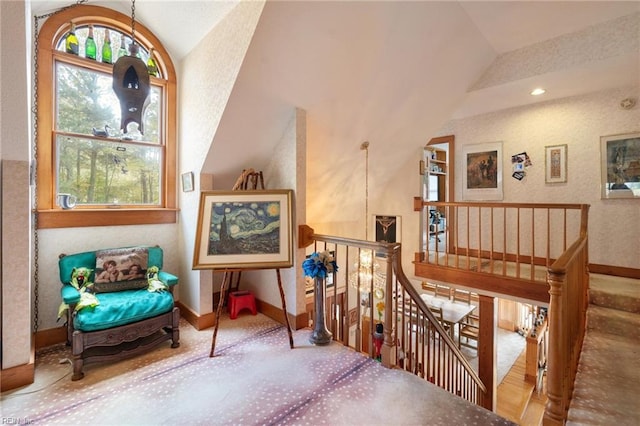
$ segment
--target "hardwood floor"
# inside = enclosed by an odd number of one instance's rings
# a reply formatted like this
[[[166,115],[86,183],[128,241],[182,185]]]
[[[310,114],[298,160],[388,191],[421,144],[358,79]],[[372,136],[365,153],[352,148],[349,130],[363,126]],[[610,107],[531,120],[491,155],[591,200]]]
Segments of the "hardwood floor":
[[[497,400],[496,413],[501,416],[518,424],[524,426],[528,426],[541,425],[547,398],[544,392],[539,395],[536,391],[534,385],[524,381],[525,370],[525,351],[523,351],[500,384],[497,389]]]

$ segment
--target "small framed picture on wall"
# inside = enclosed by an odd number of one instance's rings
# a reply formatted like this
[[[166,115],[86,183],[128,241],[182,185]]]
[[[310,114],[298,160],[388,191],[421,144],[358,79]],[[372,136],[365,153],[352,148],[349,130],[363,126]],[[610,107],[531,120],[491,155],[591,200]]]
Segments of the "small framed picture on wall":
[[[567,144],[559,145],[545,146],[545,183],[563,183],[567,182]]]
[[[401,217],[399,216],[382,215],[374,214],[373,217],[373,228],[375,231],[375,241],[390,243],[400,242],[401,230]]]
[[[181,175],[182,184],[182,188],[183,192],[190,192],[194,190],[194,176],[193,172],[186,172]]]

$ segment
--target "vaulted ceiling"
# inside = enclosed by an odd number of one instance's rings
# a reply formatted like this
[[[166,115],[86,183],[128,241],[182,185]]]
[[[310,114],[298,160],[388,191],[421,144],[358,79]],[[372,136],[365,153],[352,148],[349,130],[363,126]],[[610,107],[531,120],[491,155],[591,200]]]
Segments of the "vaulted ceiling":
[[[354,153],[365,139],[384,147],[382,155],[372,158],[372,167],[405,163],[447,120],[629,84],[638,84],[638,52],[616,52],[593,59],[577,50],[589,48],[589,43],[572,42],[571,34],[590,36],[590,28],[640,11],[639,1],[562,2],[408,1],[367,2],[357,1],[267,1],[205,164],[206,171],[215,173],[223,189],[231,185],[242,168],[265,166],[288,120],[292,106],[307,110],[311,140],[309,155],[314,156],[322,151]],[[136,0],[136,19],[156,33],[178,64],[197,44],[239,2],[235,1],[170,1]],[[522,64],[520,71],[512,63],[534,56],[568,55],[553,42],[564,39],[572,48],[570,61],[559,56],[550,67]],[[42,13],[70,2],[55,0],[32,1],[34,13]],[[119,0],[89,2],[131,14],[131,2]],[[544,96],[535,98],[528,94],[537,85],[548,89]],[[319,178],[325,170],[319,169],[314,172]],[[640,40],[636,18],[635,37]]]

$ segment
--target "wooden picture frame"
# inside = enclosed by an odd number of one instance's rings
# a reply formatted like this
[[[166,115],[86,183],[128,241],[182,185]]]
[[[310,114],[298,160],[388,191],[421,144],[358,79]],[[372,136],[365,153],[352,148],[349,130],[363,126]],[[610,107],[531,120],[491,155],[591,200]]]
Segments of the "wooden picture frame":
[[[601,136],[601,198],[605,199],[618,198],[640,198],[640,132],[622,134],[605,136]]]
[[[400,242],[401,238],[401,216],[372,214],[372,228],[374,231],[374,237],[376,242],[384,242],[391,243]]]
[[[292,229],[292,190],[245,190],[241,191],[205,191],[201,193],[193,261],[193,269],[254,269],[287,268],[293,266]]]
[[[567,183],[567,160],[568,148],[567,144],[558,145],[545,146],[545,183],[551,184],[556,183]]]
[[[182,173],[181,177],[182,189],[183,192],[190,192],[194,190],[194,176],[193,172],[184,172],[186,173]]]
[[[492,143],[472,144],[463,146],[463,159],[464,169],[462,174],[463,188],[463,200],[476,201],[503,200],[503,165],[502,142],[490,142]]]

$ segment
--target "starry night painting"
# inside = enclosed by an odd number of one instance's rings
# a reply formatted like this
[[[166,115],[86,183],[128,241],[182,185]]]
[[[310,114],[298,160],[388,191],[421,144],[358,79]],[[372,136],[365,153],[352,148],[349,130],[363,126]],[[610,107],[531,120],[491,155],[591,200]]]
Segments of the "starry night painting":
[[[281,203],[277,201],[249,201],[247,202],[217,202],[211,204],[211,220],[209,226],[209,237],[207,251],[207,255],[237,255],[260,254],[276,254],[280,252],[280,227]]]

